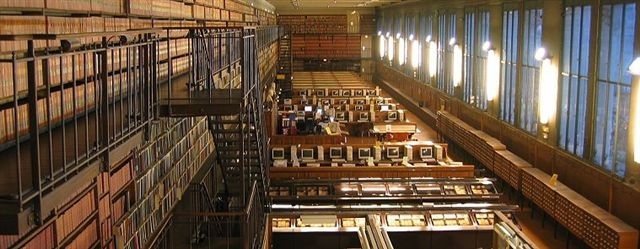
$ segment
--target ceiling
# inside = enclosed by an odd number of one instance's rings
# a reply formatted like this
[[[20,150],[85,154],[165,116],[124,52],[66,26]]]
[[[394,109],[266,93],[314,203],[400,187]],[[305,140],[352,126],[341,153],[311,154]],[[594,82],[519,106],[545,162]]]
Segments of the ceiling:
[[[404,0],[266,0],[275,7],[276,14],[288,14],[317,13],[321,14],[338,13],[343,13],[356,10],[362,12],[373,12],[375,7],[387,5],[394,3],[402,2]]]

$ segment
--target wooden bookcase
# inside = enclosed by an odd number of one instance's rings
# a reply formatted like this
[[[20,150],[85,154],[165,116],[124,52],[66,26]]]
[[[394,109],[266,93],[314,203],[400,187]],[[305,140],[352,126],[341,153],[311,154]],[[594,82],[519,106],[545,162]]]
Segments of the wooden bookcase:
[[[325,59],[329,60],[340,59],[357,59],[361,58],[361,33],[348,33],[348,24],[347,15],[283,15],[278,17],[278,24],[290,30],[292,34],[291,45],[291,49],[294,59],[317,59],[321,60]]]
[[[67,163],[76,162],[82,165],[64,166],[69,170],[93,167],[96,174],[87,182],[77,183],[78,176],[72,176],[55,188],[62,189],[70,188],[78,191],[65,193],[69,197],[60,200],[52,212],[40,218],[43,224],[23,226],[18,234],[0,235],[0,248],[115,248],[116,243],[141,247],[148,246],[154,241],[147,241],[154,230],[143,227],[158,229],[186,188],[186,184],[212,150],[211,136],[201,120],[179,119],[171,121],[178,124],[179,133],[166,138],[155,132],[148,147],[134,144],[135,152],[126,160],[102,173],[94,163],[87,167],[83,158],[67,158]],[[254,8],[244,1],[221,0],[0,0],[0,35],[51,35],[105,32],[170,27],[215,26],[250,26],[275,24],[275,14],[269,11]],[[47,100],[51,102],[50,117],[45,112],[37,113],[38,126],[47,126],[48,120],[57,123],[75,119],[74,114],[83,112],[85,107],[92,108],[97,104],[92,97],[97,88],[95,83],[74,83],[75,88],[68,87],[78,76],[78,71],[95,72],[94,63],[88,63],[82,55],[62,54],[50,62],[48,83],[54,90],[42,92],[48,96],[37,102],[39,111],[46,110]],[[0,63],[0,159],[13,158],[10,164],[15,162],[16,153],[12,151],[14,142],[29,134],[29,114],[27,97],[27,72],[19,71],[13,76],[10,63]],[[163,79],[170,73],[175,75],[187,72],[189,64],[187,56],[189,43],[185,40],[175,40],[170,43],[158,41],[158,56],[162,62],[158,65],[156,78]],[[107,81],[108,95],[126,94],[134,84],[127,83],[127,79],[135,76],[124,67],[135,60],[116,49],[107,53],[109,74]],[[12,180],[0,182],[0,193],[12,193],[32,188],[30,164],[27,147],[22,146],[21,159],[23,166],[21,187],[13,165],[0,168],[0,174]],[[265,78],[273,69],[277,48],[274,42],[260,52],[260,75]],[[0,41],[0,53],[7,54],[16,51],[21,55],[27,48],[27,41],[8,38]],[[60,40],[35,40],[35,49],[60,46]],[[87,44],[101,41],[101,36],[78,36],[78,42]],[[136,219],[142,213],[161,218],[142,220]],[[123,113],[115,114],[114,122],[131,117]],[[42,61],[38,60],[35,67],[39,76],[43,73]],[[46,84],[42,77],[37,77],[37,86],[43,88]],[[169,37],[185,36],[178,31],[170,31]],[[49,193],[43,193],[44,198],[53,199]],[[49,165],[42,164],[40,168],[49,170]],[[27,208],[24,213],[40,211]],[[159,33],[157,37],[166,37],[167,33]],[[26,68],[26,63],[22,62],[18,68]],[[126,127],[132,129],[147,129],[143,127]],[[166,126],[157,130],[173,129]],[[181,152],[190,155],[180,157]],[[79,102],[74,107],[73,99]],[[15,96],[20,100],[14,104]],[[167,67],[170,59],[172,68]],[[121,132],[113,129],[112,134]],[[90,139],[87,144],[96,142]],[[185,140],[173,140],[180,137]]]

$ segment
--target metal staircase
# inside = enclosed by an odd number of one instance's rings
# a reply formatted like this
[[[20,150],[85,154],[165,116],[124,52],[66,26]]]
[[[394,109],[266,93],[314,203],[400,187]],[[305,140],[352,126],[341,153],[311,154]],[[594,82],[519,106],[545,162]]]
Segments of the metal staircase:
[[[168,93],[161,100],[160,113],[166,116],[207,116],[209,128],[214,140],[217,165],[222,173],[224,186],[222,191],[228,205],[225,209],[232,213],[245,213],[251,217],[230,217],[227,219],[245,226],[264,227],[264,217],[256,217],[264,211],[252,209],[264,209],[264,206],[255,206],[256,203],[266,203],[266,189],[268,178],[266,169],[267,151],[262,94],[260,83],[256,35],[256,28],[192,28],[188,33],[190,44],[190,69],[189,76],[170,80]],[[238,229],[231,227],[230,229],[239,232],[228,236],[237,237],[244,237],[245,241],[255,241],[252,237],[260,234],[246,234],[246,229]],[[216,217],[225,214],[216,214],[215,210],[207,214],[194,212],[194,215],[207,215],[211,217],[208,221],[216,221]],[[256,220],[261,224],[246,224],[248,220]]]
[[[291,79],[293,67],[292,64],[293,64],[292,47],[291,33],[290,29],[282,27],[279,30],[279,48],[278,52],[279,60],[278,58],[277,77],[278,87],[282,89],[282,96],[289,99],[292,95],[292,83]]]

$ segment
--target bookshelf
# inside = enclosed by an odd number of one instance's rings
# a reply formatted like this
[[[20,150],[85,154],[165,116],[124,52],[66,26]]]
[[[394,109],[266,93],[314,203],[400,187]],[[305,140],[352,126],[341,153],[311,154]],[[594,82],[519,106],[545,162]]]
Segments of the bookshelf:
[[[360,15],[360,33],[364,35],[373,35],[377,33],[376,28],[376,20],[375,15]]]
[[[176,123],[169,131],[159,135],[158,140],[141,150],[137,155],[135,187],[135,204],[114,224],[114,231],[117,245],[126,248],[140,248],[150,243],[149,239],[174,207],[186,189],[191,179],[213,150],[213,143],[212,138],[206,127],[206,119],[188,118]]]
[[[290,30],[292,34],[291,45],[291,49],[294,59],[325,59],[329,60],[336,59],[359,59],[361,56],[361,37],[360,33],[349,33],[347,15],[283,15],[278,17],[278,24]]]
[[[27,217],[34,213],[47,215],[16,229],[14,234],[0,235],[0,248],[114,248],[118,241],[112,238],[121,231],[112,229],[116,223],[136,225],[134,235],[147,238],[152,226],[159,224],[179,199],[194,172],[211,153],[213,146],[209,133],[201,119],[151,119],[151,115],[137,120],[145,107],[153,108],[154,102],[145,102],[140,92],[152,86],[141,81],[141,76],[150,72],[140,70],[139,60],[144,57],[145,45],[139,44],[126,47],[114,43],[108,50],[106,63],[107,71],[102,72],[93,58],[100,58],[99,49],[86,48],[72,53],[54,50],[44,57],[41,53],[43,47],[59,47],[62,34],[74,35],[80,44],[93,44],[102,40],[103,32],[129,32],[135,29],[154,29],[154,38],[164,38],[168,34],[159,29],[166,27],[219,26],[254,26],[259,23],[275,24],[275,15],[272,11],[254,8],[244,1],[220,0],[25,0],[0,1],[0,57],[11,60],[11,52],[16,51],[16,55],[24,57],[28,42],[18,36],[47,35],[54,37],[48,40],[35,40],[33,45],[39,56],[36,60],[36,76],[37,100],[28,95],[28,76],[26,59],[16,63],[17,73],[12,72],[12,64],[7,61],[0,62],[0,159],[11,163],[0,169],[0,194],[18,197],[7,202],[16,213],[11,217]],[[47,191],[73,184],[72,189],[77,190],[48,205],[55,206],[53,211],[34,210],[36,200],[22,198],[40,183],[34,180],[28,138],[33,132],[33,118],[41,132],[42,160],[39,167],[42,171],[43,196],[50,196]],[[161,82],[170,74],[177,75],[187,72],[189,65],[188,50],[189,42],[185,39],[174,39],[170,43],[157,39],[156,79]],[[99,152],[119,148],[144,132],[155,134],[146,144],[134,145],[131,156],[121,162],[97,163],[96,156]],[[97,97],[104,88],[110,101],[106,109],[100,109],[101,113],[109,113],[108,122],[95,117],[100,103]],[[75,183],[76,173],[87,168],[96,173],[91,182]],[[132,219],[149,206],[161,207],[149,213],[155,216],[146,221]],[[260,55],[262,61],[272,61],[277,50],[272,43]],[[261,76],[266,77],[272,70],[267,62],[261,65]],[[110,136],[101,139],[99,131],[108,128]],[[169,31],[169,37],[185,36],[179,31]],[[29,108],[37,104],[38,113],[31,114]],[[107,73],[106,82],[95,80]],[[172,134],[165,134],[164,129],[172,130]],[[76,132],[76,137],[68,138]]]

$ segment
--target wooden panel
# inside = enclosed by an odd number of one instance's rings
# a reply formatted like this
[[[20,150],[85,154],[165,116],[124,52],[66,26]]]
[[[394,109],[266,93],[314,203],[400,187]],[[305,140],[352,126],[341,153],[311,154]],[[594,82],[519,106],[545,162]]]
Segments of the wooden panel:
[[[480,129],[490,135],[496,138],[500,138],[501,136],[501,132],[502,122],[500,121],[496,118],[492,116],[488,115],[482,115],[482,124]]]
[[[460,105],[460,112],[458,116],[460,119],[464,121],[468,124],[477,129],[480,129],[481,127],[482,114],[479,109],[466,105]]]
[[[638,200],[640,200],[640,192],[636,191],[632,188],[624,183],[615,181],[617,182],[612,182],[613,188],[611,192],[612,206],[611,213],[619,217],[621,217],[629,224],[636,224],[634,228],[639,229],[640,223],[640,218],[636,209],[637,208],[630,208],[638,205]]]
[[[511,151],[517,155],[525,159],[530,161],[534,143],[535,145],[535,140],[531,136],[520,130],[511,126],[503,126],[502,136],[500,139],[507,147]]]
[[[533,161],[535,166],[543,171],[548,173],[552,172],[552,168],[555,161],[555,150],[551,147],[545,144],[541,143],[535,143],[535,160]]]
[[[452,114],[457,117],[460,115],[460,108],[461,102],[453,98],[444,98],[441,96],[439,97],[444,99],[444,101],[441,100],[441,105],[443,101],[444,103],[444,109],[446,110]]]
[[[589,193],[589,199],[601,207],[607,207],[609,191],[609,182],[603,174],[591,166],[589,166],[565,153],[557,152],[555,157],[554,168],[554,173],[558,174],[560,179],[568,186],[579,193]]]

